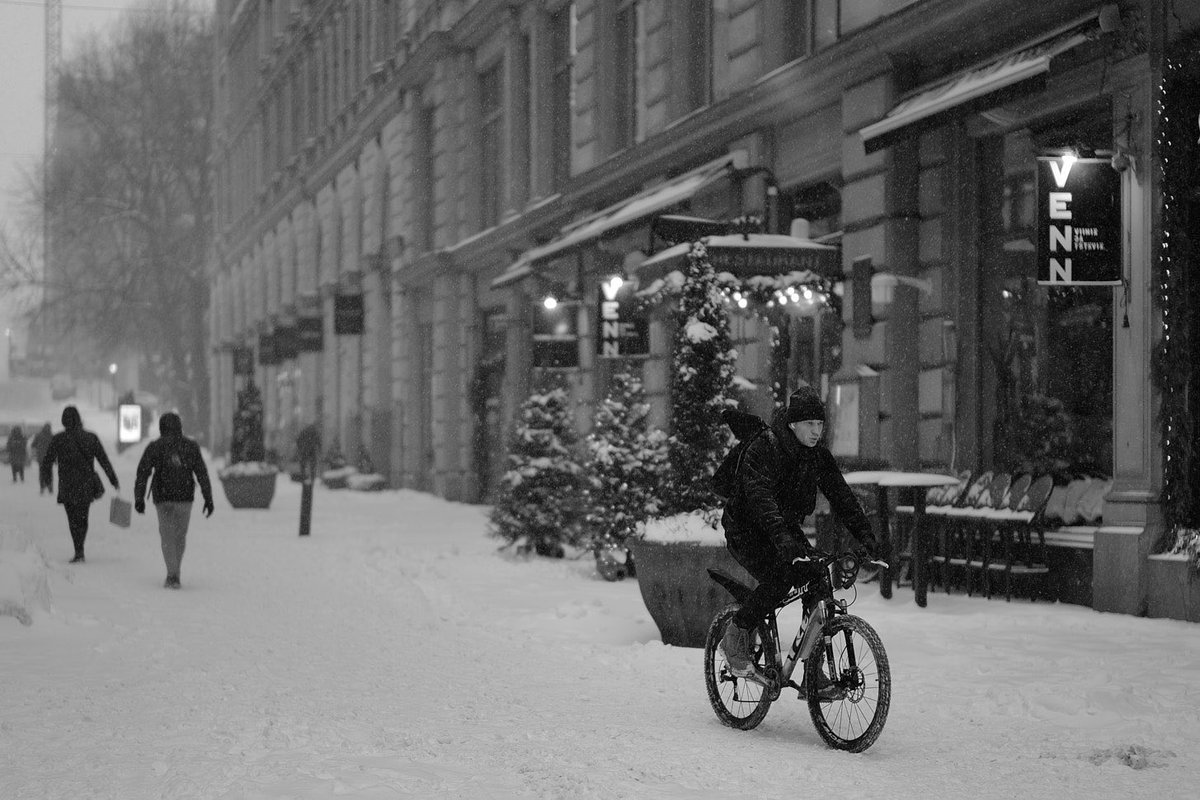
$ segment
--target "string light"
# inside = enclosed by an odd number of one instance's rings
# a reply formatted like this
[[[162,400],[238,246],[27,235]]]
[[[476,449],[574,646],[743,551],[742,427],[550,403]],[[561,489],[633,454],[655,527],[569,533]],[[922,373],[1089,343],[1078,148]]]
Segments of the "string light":
[[[1161,336],[1154,353],[1154,379],[1161,393],[1161,443],[1163,451],[1163,473],[1162,504],[1167,530],[1196,526],[1200,512],[1195,496],[1200,488],[1191,486],[1195,450],[1194,423],[1188,417],[1187,385],[1195,368],[1190,362],[1193,339],[1189,330],[1189,313],[1194,326],[1197,310],[1189,307],[1189,299],[1182,291],[1180,270],[1175,269],[1176,260],[1185,265],[1195,253],[1198,243],[1190,241],[1184,229],[1184,210],[1176,203],[1178,190],[1187,190],[1190,179],[1188,165],[1200,157],[1200,150],[1191,144],[1194,138],[1185,127],[1197,109],[1187,107],[1197,96],[1200,85],[1200,58],[1194,43],[1183,42],[1179,51],[1187,58],[1168,57],[1158,89],[1155,106],[1159,121],[1157,144],[1162,180],[1162,239],[1159,250],[1158,302],[1161,312]]]

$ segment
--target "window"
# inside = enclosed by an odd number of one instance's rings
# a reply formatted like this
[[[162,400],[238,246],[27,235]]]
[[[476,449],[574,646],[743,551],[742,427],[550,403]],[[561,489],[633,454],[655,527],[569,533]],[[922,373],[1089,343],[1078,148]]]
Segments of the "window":
[[[550,128],[550,172],[552,188],[559,189],[570,179],[572,117],[574,108],[573,97],[573,76],[572,69],[575,51],[574,34],[574,4],[571,3],[550,17],[548,28],[550,45],[549,60],[551,75],[549,106]]]
[[[413,178],[415,190],[415,218],[417,239],[415,243],[419,252],[427,252],[433,249],[435,240],[434,185],[435,181],[434,160],[434,143],[435,119],[433,107],[420,105],[415,116],[413,136]]]
[[[614,151],[632,146],[636,140],[637,118],[638,33],[637,16],[637,0],[621,0],[615,18],[613,110],[613,133]]]
[[[811,20],[813,0],[786,0],[783,4],[784,12],[783,24],[785,61],[789,61],[806,57],[812,52],[812,29]]]
[[[980,343],[976,354],[985,371],[978,418],[985,459],[1006,470],[1050,469],[1050,458],[1065,461],[1067,470],[1112,474],[1113,345],[1112,289],[1104,286],[1037,286],[1035,182],[1036,157],[1071,144],[1099,147],[1111,141],[1111,110],[1106,102],[1074,112],[1071,117],[981,140],[979,148],[983,176],[980,198]]]
[[[713,15],[712,0],[685,0],[683,20],[684,34],[681,44],[682,56],[682,78],[684,113],[703,107],[710,102],[712,86],[712,39]]]
[[[480,226],[486,228],[496,225],[499,221],[502,209],[504,156],[503,151],[503,63],[498,63],[478,75],[480,122]]]

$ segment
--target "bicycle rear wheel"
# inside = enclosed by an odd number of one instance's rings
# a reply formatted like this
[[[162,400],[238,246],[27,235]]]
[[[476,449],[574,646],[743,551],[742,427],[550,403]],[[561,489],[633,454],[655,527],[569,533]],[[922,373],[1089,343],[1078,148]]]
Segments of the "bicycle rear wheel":
[[[831,747],[851,752],[862,752],[874,743],[882,731],[890,708],[891,686],[889,662],[880,638],[875,630],[861,618],[844,614],[825,623],[823,640],[805,662],[805,682],[808,687],[822,686],[821,674],[834,681],[838,688],[833,699],[821,699],[816,691],[810,691],[807,701],[812,720],[821,738]]]
[[[708,629],[704,652],[705,681],[709,700],[716,715],[724,725],[743,730],[749,730],[757,726],[766,715],[774,699],[771,692],[758,683],[732,675],[720,645],[727,626],[740,606],[735,603],[726,607],[715,616]],[[751,652],[755,664],[763,671],[776,671],[778,660],[773,638],[759,626],[752,639]]]

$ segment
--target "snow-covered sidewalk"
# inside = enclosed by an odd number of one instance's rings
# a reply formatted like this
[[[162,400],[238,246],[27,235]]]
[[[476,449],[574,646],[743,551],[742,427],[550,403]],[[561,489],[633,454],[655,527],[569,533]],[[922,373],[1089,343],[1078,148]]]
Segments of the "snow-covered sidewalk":
[[[210,521],[194,514],[179,592],[165,590],[153,510],[123,531],[106,524],[107,498],[93,510],[86,565],[68,565],[70,543],[62,510],[29,483],[0,482],[0,526],[32,539],[46,556],[52,611],[35,610],[31,627],[0,615],[0,798],[581,798],[833,797],[838,798],[1191,798],[1200,781],[1200,626],[1103,614],[1084,608],[932,594],[928,609],[917,609],[907,589],[888,602],[864,586],[853,609],[879,629],[891,659],[895,683],[891,717],[877,745],[859,756],[824,748],[794,693],[786,692],[757,731],[722,728],[707,706],[699,650],[663,647],[634,582],[606,583],[597,577],[590,561],[529,560],[502,554],[484,533],[486,510],[411,492],[316,491],[312,537],[298,538],[299,487],[282,477],[270,511],[233,511],[216,485],[217,511]],[[114,459],[127,497],[138,450]]]

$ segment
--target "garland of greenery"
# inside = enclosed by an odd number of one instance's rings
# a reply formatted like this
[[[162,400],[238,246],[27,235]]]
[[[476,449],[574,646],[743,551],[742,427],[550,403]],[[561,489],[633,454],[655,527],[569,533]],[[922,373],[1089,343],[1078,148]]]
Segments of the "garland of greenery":
[[[1162,242],[1157,267],[1158,301],[1162,322],[1162,333],[1154,354],[1153,377],[1160,394],[1160,433],[1163,458],[1162,508],[1167,530],[1200,525],[1200,488],[1196,478],[1196,426],[1188,407],[1189,386],[1195,388],[1196,355],[1191,337],[1200,325],[1200,281],[1188,274],[1196,268],[1200,245],[1189,237],[1187,222],[1189,200],[1195,208],[1198,200],[1195,187],[1200,186],[1200,147],[1197,143],[1197,118],[1200,111],[1200,36],[1179,42],[1167,58],[1157,100],[1158,124],[1157,150],[1162,177]]]

